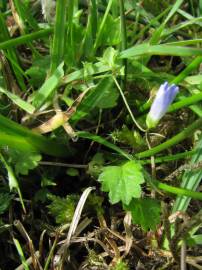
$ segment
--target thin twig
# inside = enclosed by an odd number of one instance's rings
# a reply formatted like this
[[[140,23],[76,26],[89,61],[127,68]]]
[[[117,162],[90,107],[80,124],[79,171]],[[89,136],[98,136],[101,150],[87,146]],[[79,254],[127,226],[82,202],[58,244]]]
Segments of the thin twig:
[[[51,166],[65,167],[76,168],[81,168],[85,169],[89,166],[88,165],[78,164],[73,164],[58,162],[42,161],[39,162],[40,165]]]
[[[134,116],[130,108],[123,92],[118,82],[114,76],[113,77],[114,81],[121,95],[127,109],[131,117],[131,118],[136,126],[143,132],[146,132],[146,130],[141,127],[138,123],[134,117]]]

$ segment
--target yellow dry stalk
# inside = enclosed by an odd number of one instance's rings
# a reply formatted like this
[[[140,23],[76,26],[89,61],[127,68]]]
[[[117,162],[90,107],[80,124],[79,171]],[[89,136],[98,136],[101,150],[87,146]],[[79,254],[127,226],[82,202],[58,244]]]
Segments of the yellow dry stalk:
[[[86,94],[92,87],[87,88],[84,92],[80,94],[73,104],[68,110],[64,112],[59,110],[60,111],[56,111],[56,115],[55,115],[47,121],[39,126],[32,129],[33,131],[38,133],[43,134],[50,132],[60,127],[61,126],[63,126],[65,130],[71,138],[75,140],[76,138],[76,134],[73,129],[68,122],[68,121],[73,114],[75,113],[78,106],[79,105]]]

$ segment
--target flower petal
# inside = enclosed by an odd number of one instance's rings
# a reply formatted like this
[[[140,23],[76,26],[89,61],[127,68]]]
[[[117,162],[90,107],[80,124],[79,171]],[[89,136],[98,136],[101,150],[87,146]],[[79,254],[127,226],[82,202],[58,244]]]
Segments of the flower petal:
[[[155,127],[159,121],[164,115],[167,111],[169,106],[173,101],[175,98],[175,97],[179,90],[179,87],[174,84],[173,84],[169,86],[168,82],[165,82],[165,83],[161,85],[158,91],[150,109],[150,111],[147,116],[146,123],[149,129],[150,128]]]

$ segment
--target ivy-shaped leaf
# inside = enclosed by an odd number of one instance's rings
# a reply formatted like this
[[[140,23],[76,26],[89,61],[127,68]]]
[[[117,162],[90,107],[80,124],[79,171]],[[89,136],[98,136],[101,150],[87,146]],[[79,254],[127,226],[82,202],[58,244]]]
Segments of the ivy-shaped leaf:
[[[129,205],[124,207],[126,208],[124,209],[131,211],[133,223],[138,224],[142,227],[142,229],[146,231],[150,229],[155,230],[157,225],[160,223],[160,213],[161,209],[159,201],[149,198],[141,198],[139,199],[133,199]]]
[[[139,198],[141,195],[141,188],[140,184],[144,183],[144,178],[141,165],[135,161],[129,161],[127,162],[121,166],[108,166],[103,169],[103,171],[100,175],[98,181],[102,183],[102,190],[109,193],[110,202],[113,204],[118,203],[120,200],[123,204],[127,205],[131,202],[132,198]]]

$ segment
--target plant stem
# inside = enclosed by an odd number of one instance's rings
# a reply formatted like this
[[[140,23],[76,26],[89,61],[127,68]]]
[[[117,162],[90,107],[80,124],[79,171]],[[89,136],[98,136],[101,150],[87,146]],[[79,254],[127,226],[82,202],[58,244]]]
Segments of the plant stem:
[[[190,197],[194,199],[201,200],[202,200],[202,193],[200,192],[198,192],[190,190],[183,188],[174,187],[160,182],[156,180],[152,180],[152,182],[155,186],[157,188],[165,191],[171,193],[178,195]]]
[[[177,153],[179,154],[173,155],[164,156],[157,158],[155,158],[155,163],[161,163],[165,162],[174,161],[180,159],[186,158],[193,155],[195,152],[196,154],[196,150],[190,150],[192,151],[188,151],[181,153]],[[140,163],[143,164],[150,164],[151,162],[151,160],[149,159],[147,160],[140,160]]]
[[[189,106],[202,100],[202,93],[197,93],[199,94],[196,94],[186,98],[184,98],[181,100],[172,104],[169,108],[168,112],[172,112],[177,110],[183,107]]]
[[[134,116],[130,108],[123,92],[118,82],[114,76],[113,77],[114,81],[121,95],[125,105],[130,115],[132,120],[137,127],[142,131],[144,132],[147,131],[143,129],[138,123],[134,117]]]
[[[202,63],[202,56],[197,56],[181,73],[175,78],[171,81],[171,83],[178,84],[181,82],[194,70]]]
[[[121,51],[126,50],[127,48],[127,38],[126,25],[126,21],[124,9],[124,2],[123,0],[119,0],[120,6],[120,16],[121,22],[120,20],[121,24],[121,38],[122,36],[121,41],[122,39],[121,46]],[[124,78],[123,83],[124,89],[125,89],[127,81],[127,59],[123,59],[122,62],[124,66],[125,70],[124,71]]]
[[[194,130],[201,127],[202,125],[202,118],[197,119],[194,123],[190,125],[181,132],[176,135],[170,139],[163,143],[157,146],[150,149],[136,154],[135,157],[138,158],[144,158],[152,156],[174,145],[175,145],[186,138],[192,135]]]

